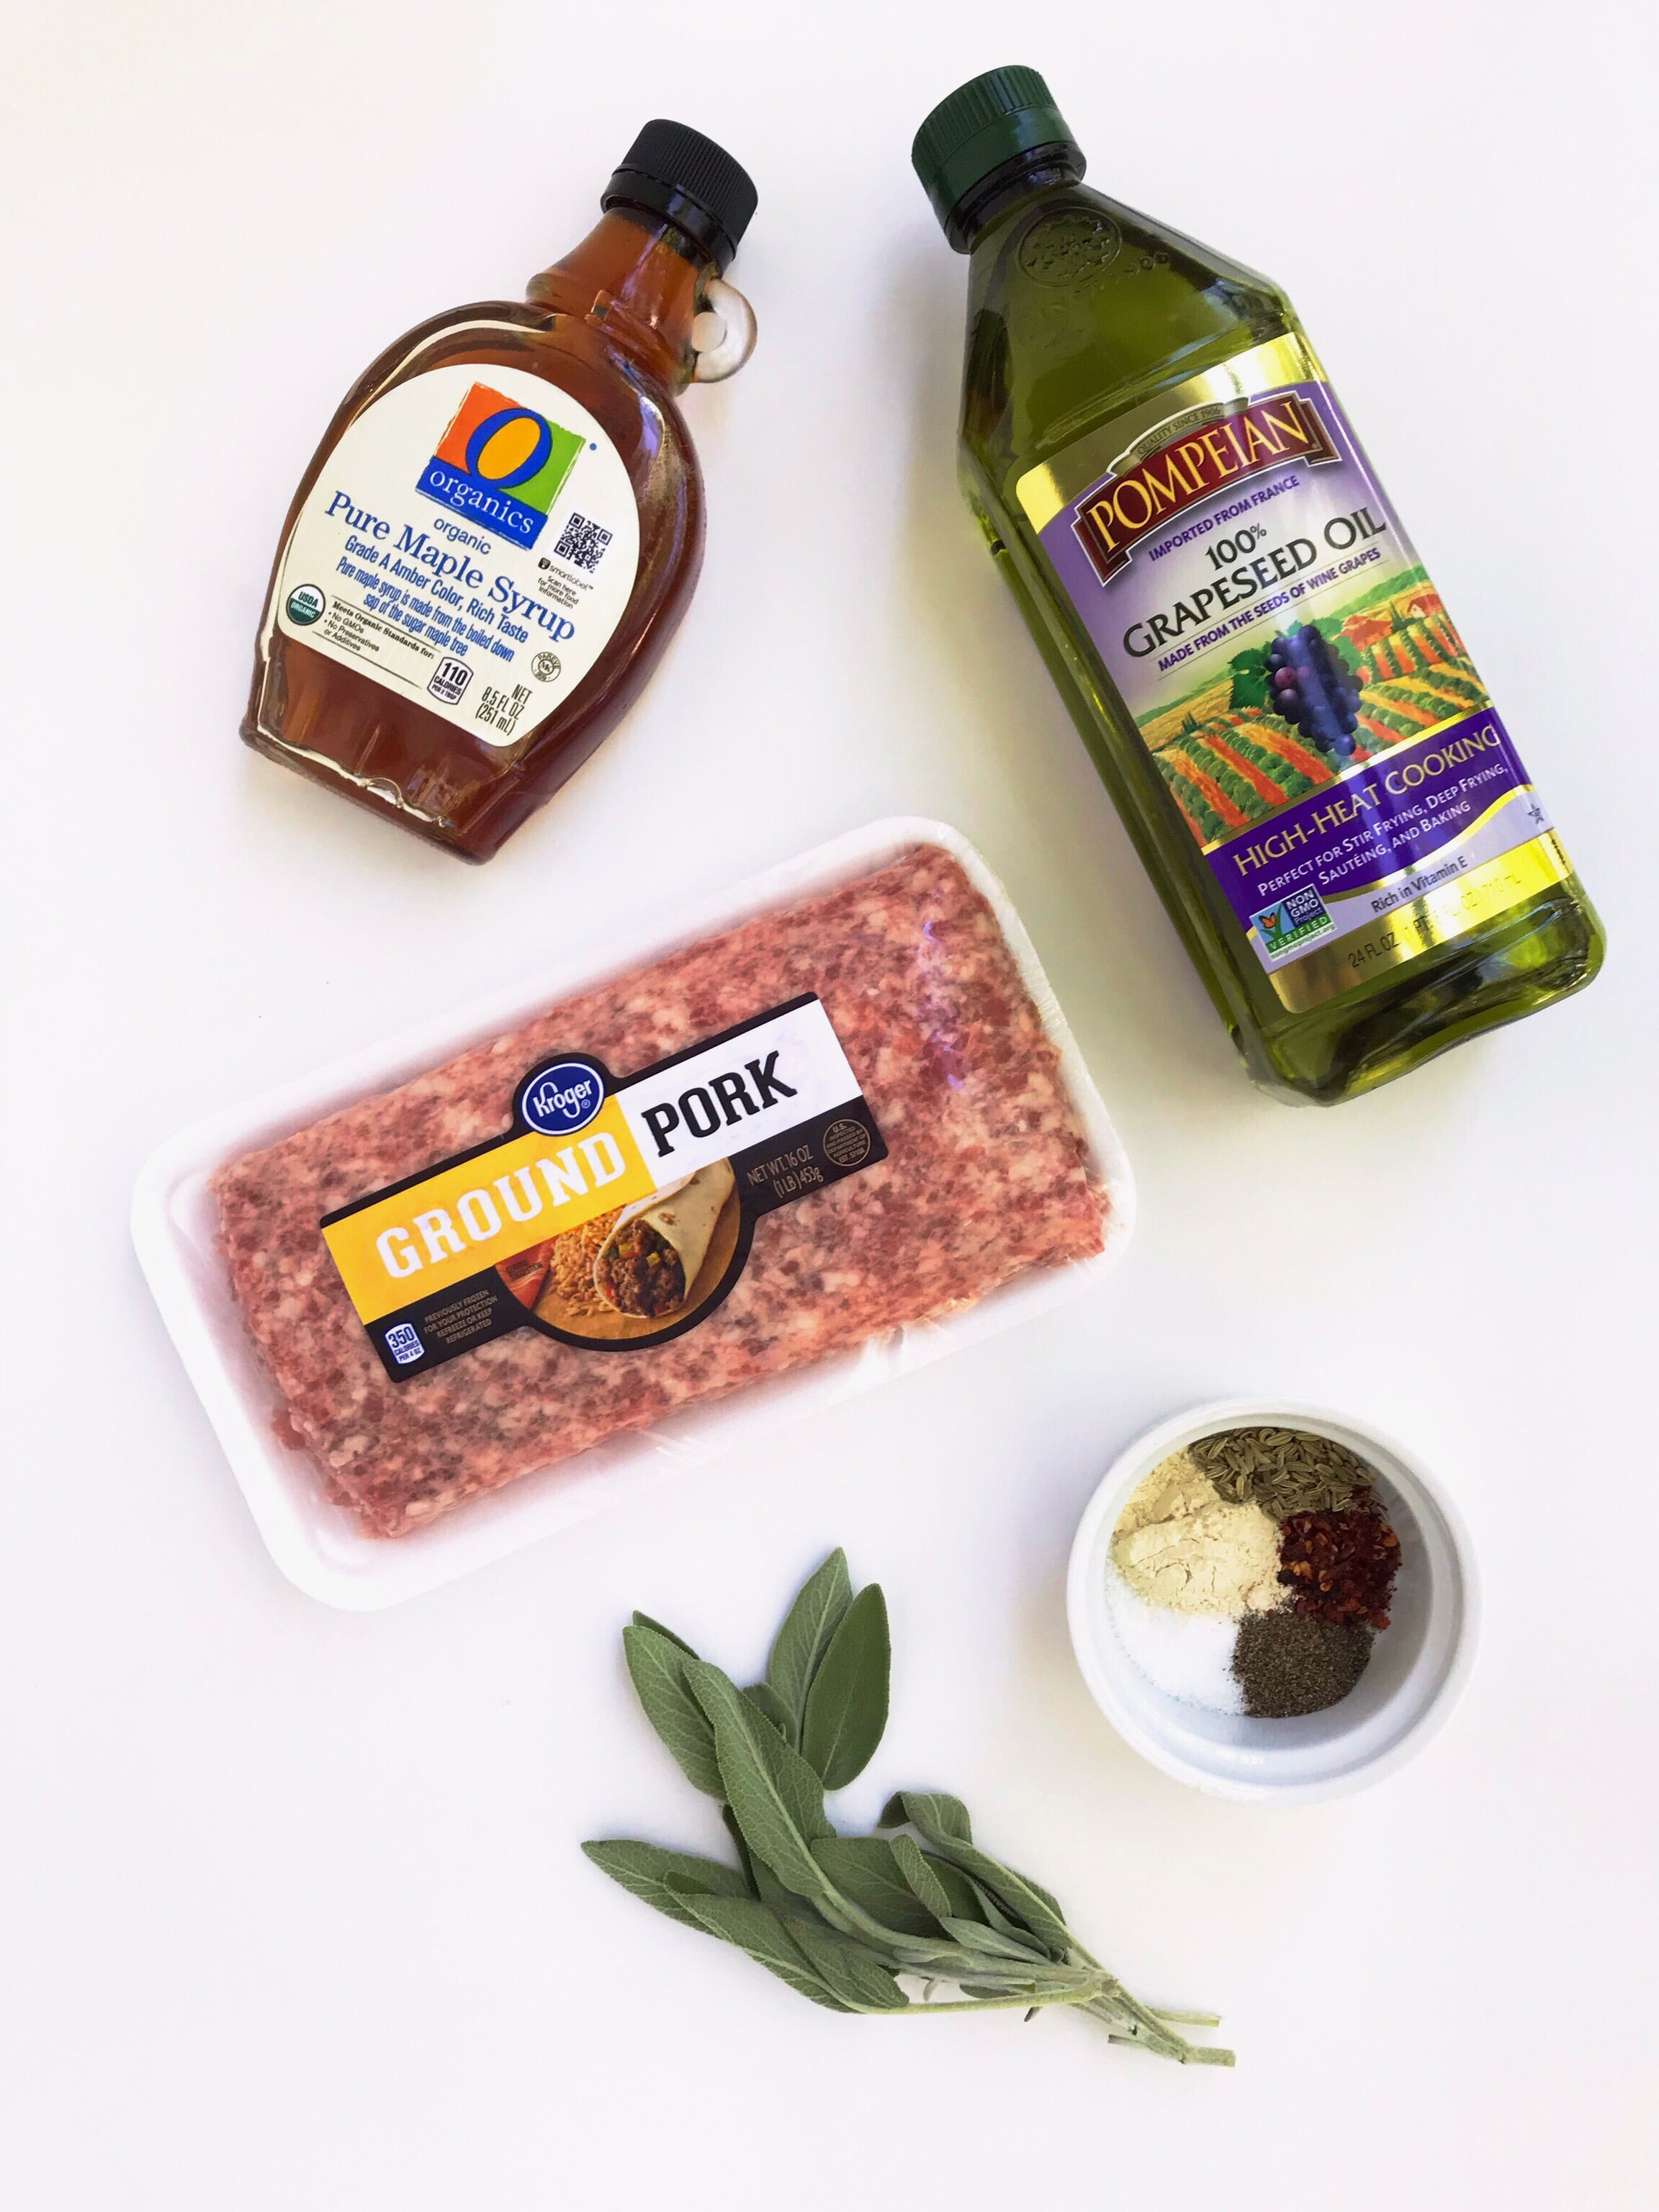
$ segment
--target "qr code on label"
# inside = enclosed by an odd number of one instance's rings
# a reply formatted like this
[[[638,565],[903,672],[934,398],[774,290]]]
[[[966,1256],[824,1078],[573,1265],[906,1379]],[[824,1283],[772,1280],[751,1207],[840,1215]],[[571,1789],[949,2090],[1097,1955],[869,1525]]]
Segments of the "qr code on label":
[[[612,532],[576,513],[571,513],[554,548],[554,556],[590,572],[595,568],[611,539]]]
[[[423,1357],[424,1346],[416,1329],[407,1322],[394,1325],[386,1332],[385,1341],[387,1349],[398,1364],[410,1364]]]

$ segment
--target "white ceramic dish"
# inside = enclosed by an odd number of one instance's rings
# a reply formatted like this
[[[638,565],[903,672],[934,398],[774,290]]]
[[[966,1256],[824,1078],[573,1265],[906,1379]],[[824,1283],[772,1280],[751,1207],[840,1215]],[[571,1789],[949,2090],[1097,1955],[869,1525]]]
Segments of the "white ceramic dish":
[[[316,1598],[350,1609],[379,1608],[434,1587],[647,1489],[672,1473],[1045,1311],[1094,1285],[1120,1257],[1133,1224],[1133,1182],[1117,1135],[1009,896],[975,848],[956,830],[933,819],[892,817],[852,833],[636,934],[595,968],[553,968],[194,1126],[163,1145],[144,1166],[135,1193],[131,1224],[138,1255],[161,1313],[270,1550],[288,1577]],[[390,1088],[477,1042],[517,1026],[541,1008],[754,916],[860,876],[921,842],[949,850],[992,907],[1052,1042],[1112,1206],[1104,1251],[1091,1261],[1022,1278],[959,1315],[916,1328],[611,1443],[469,1502],[431,1526],[392,1541],[365,1537],[349,1512],[331,1503],[308,1457],[282,1444],[272,1427],[282,1402],[244,1330],[216,1247],[209,1176],[225,1160],[272,1142],[365,1096]]]
[[[1093,1496],[1082,1518],[1072,1551],[1067,1586],[1068,1625],[1079,1666],[1097,1704],[1130,1744],[1164,1773],[1212,1794],[1245,1802],[1304,1802],[1342,1795],[1369,1786],[1412,1758],[1446,1719],[1464,1686],[1477,1642],[1478,1592],[1468,1540],[1446,1495],[1419,1460],[1379,1431],[1321,1407],[1288,1402],[1237,1400],[1201,1406],[1147,1431],[1121,1455]],[[1282,1721],[1222,1714],[1170,1696],[1153,1686],[1129,1656],[1114,1626],[1109,1593],[1110,1538],[1124,1506],[1143,1478],[1170,1454],[1219,1430],[1248,1424],[1297,1428],[1345,1443],[1376,1471],[1378,1496],[1401,1543],[1401,1563],[1388,1630],[1377,1638],[1366,1672],[1350,1695],[1324,1712]]]

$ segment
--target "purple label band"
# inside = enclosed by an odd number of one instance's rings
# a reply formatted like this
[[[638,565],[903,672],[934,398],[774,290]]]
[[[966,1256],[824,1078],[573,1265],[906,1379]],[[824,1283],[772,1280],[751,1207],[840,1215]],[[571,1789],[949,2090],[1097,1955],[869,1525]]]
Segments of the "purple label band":
[[[1490,708],[1402,745],[1213,849],[1206,857],[1231,907],[1267,968],[1279,968],[1542,834],[1552,825],[1497,714]]]

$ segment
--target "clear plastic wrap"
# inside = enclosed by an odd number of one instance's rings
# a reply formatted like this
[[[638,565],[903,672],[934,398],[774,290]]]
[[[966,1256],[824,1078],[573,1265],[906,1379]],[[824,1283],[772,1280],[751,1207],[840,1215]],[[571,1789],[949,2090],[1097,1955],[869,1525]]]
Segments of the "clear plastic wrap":
[[[1115,1261],[1130,1231],[1133,1186],[1113,1129],[1007,896],[967,841],[937,822],[893,819],[825,846],[622,951],[599,976],[543,976],[173,1139],[144,1170],[135,1203],[135,1240],[158,1301],[274,1554],[301,1586],[337,1604],[377,1606],[435,1583],[636,1491],[673,1468],[988,1335],[1085,1288]],[[541,1054],[593,1053],[623,1078],[806,993],[821,1000],[886,1144],[887,1158],[764,1216],[723,1300],[674,1340],[594,1352],[525,1328],[401,1382],[375,1354],[317,1229],[321,1218],[507,1130],[515,1085]]]

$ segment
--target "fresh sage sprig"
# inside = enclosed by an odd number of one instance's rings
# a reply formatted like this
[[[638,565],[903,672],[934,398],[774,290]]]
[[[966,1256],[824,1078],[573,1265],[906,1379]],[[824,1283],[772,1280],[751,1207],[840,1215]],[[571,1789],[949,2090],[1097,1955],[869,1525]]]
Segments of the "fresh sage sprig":
[[[824,1797],[864,1771],[888,1720],[890,1651],[885,1601],[877,1584],[854,1594],[844,1554],[837,1549],[805,1583],[777,1632],[763,1681],[744,1689],[663,1625],[638,1612],[623,1634],[627,1667],[647,1718],[693,1786],[720,1801],[738,1862],[733,1865],[640,1842],[590,1841],[583,1850],[612,1879],[671,1918],[734,1944],[813,2002],[840,2012],[910,2014],[1070,2005],[1103,2022],[1110,2039],[1188,2063],[1231,2065],[1231,2052],[1186,2041],[1176,2027],[1218,2025],[1214,2016],[1154,2008],[1138,2001],[1075,1939],[1054,1897],[976,1846],[964,1805],[944,1793],[900,1792],[888,1802],[875,1834],[842,1836],[826,1816]]]

